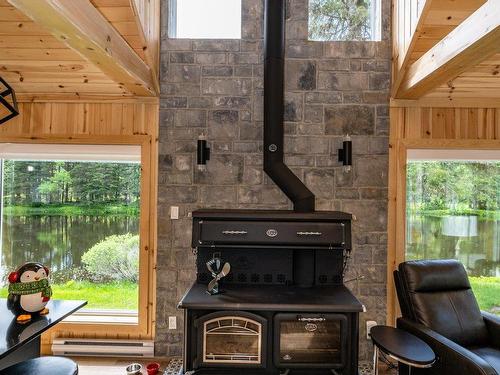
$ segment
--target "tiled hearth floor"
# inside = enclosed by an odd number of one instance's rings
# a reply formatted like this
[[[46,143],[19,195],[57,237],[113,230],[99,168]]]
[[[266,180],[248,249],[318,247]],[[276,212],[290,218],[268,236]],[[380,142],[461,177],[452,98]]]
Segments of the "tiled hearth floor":
[[[79,364],[79,375],[126,375],[125,367],[132,362],[137,362],[144,365],[153,361],[127,360],[112,358],[108,359],[104,358],[73,358]],[[175,361],[168,367],[169,361],[164,359],[158,359],[155,361],[160,363],[163,370],[169,369],[164,373],[167,375],[177,375],[179,366]],[[396,375],[396,370],[391,371],[387,370],[387,365],[380,363],[379,374],[382,375]],[[361,366],[360,375],[370,375],[372,374],[370,365],[366,364],[366,366]],[[142,374],[146,374],[145,369]]]

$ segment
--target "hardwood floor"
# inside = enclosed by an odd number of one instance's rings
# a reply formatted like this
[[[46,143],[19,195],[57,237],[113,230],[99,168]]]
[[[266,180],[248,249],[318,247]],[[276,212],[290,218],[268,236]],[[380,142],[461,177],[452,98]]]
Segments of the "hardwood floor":
[[[158,362],[161,366],[160,374],[163,374],[163,371],[169,362],[167,359],[161,359],[141,361],[132,359],[128,360],[113,358],[95,358],[82,357],[78,358],[72,358],[79,364],[79,375],[124,375],[126,374],[125,370],[126,366],[132,363],[140,363],[145,367],[146,364],[152,362]],[[398,371],[388,369],[387,365],[381,362],[379,369],[379,375],[396,375]],[[146,374],[146,370],[144,369],[142,374]]]

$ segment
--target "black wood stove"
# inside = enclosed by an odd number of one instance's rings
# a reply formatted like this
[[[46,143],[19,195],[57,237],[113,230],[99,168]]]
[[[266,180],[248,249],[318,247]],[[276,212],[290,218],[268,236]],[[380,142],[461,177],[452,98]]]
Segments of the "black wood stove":
[[[351,250],[351,214],[340,212],[315,211],[315,196],[283,163],[283,100],[285,17],[285,0],[265,0],[264,127],[264,170],[294,204],[294,211],[234,210],[200,210],[193,212],[193,227],[192,244],[197,260],[197,279],[179,303],[185,314],[184,372],[199,374],[263,374],[331,374],[354,375],[358,374],[358,322],[363,306],[344,285],[344,273]]]
[[[180,307],[185,309],[185,341],[184,364],[186,371],[197,370],[196,374],[234,374],[236,368],[240,374],[281,374],[289,370],[294,374],[331,374],[333,369],[337,374],[352,375],[357,374],[358,316],[363,307],[343,284],[343,273],[351,247],[351,215],[339,212],[296,213],[292,211],[201,210],[193,212],[193,247],[197,252],[197,281],[180,302]],[[207,293],[207,284],[212,278],[206,264],[215,258],[231,264],[231,272],[221,280],[221,293],[214,295]]]

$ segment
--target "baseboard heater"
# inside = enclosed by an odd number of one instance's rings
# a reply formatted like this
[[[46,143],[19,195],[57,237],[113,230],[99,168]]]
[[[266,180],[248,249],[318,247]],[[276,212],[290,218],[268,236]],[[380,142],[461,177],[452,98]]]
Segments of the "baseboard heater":
[[[54,355],[61,356],[76,356],[109,357],[135,357],[154,358],[154,342],[149,340],[127,340],[105,339],[74,339],[58,338],[54,340],[51,348]]]

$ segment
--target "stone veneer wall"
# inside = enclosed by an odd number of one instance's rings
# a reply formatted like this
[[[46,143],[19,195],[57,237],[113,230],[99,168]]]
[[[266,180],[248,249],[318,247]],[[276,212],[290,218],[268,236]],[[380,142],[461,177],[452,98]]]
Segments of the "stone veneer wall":
[[[195,277],[194,257],[190,250],[191,222],[188,212],[201,207],[289,209],[291,205],[287,199],[262,171],[263,93],[263,0],[243,0],[242,40],[174,40],[167,37],[168,0],[164,0],[162,12],[161,79],[159,167],[156,350],[158,355],[182,355],[182,312],[176,309],[176,305]],[[317,196],[317,210],[343,210],[354,214],[357,219],[353,224],[354,252],[347,278],[363,274],[366,279],[347,284],[366,306],[368,312],[362,315],[360,347],[361,361],[369,358],[370,347],[365,337],[365,320],[370,319],[384,324],[386,312],[386,236],[388,149],[388,108],[390,69],[390,0],[383,0],[383,42],[307,42],[307,0],[288,0],[286,64],[286,162]],[[346,132],[353,137],[354,166],[351,173],[345,174],[337,161],[337,151]],[[212,157],[204,173],[196,169],[196,140],[200,134],[206,135],[212,147]],[[169,210],[172,205],[180,206],[180,220],[169,220]],[[168,330],[168,318],[171,314],[179,317],[178,330]]]

